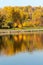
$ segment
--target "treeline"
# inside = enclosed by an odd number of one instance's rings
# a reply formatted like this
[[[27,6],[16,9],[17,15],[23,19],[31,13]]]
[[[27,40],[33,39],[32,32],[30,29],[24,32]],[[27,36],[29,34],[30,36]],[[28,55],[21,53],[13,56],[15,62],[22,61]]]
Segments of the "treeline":
[[[43,7],[34,7],[30,6],[20,7],[15,7],[7,6],[3,8],[0,8],[0,28],[18,28],[31,27],[40,27],[38,26],[43,27]]]

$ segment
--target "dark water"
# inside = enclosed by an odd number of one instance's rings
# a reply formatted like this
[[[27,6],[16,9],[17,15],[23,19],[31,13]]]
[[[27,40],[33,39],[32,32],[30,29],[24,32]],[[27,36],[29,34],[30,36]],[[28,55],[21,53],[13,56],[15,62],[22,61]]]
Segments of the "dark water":
[[[43,65],[43,33],[31,33],[27,34],[23,34],[11,35],[6,35],[0,36],[0,65]]]

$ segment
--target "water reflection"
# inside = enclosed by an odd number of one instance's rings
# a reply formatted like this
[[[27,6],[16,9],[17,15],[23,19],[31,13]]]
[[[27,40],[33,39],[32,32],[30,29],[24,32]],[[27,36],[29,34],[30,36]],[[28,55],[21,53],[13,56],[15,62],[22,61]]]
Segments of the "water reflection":
[[[40,33],[41,34],[35,33],[31,33],[27,34],[23,34],[13,35],[6,35],[0,36],[0,54],[3,55],[1,54],[6,55],[11,55],[21,52],[31,52],[35,50],[42,50],[43,48],[43,32],[42,34]]]

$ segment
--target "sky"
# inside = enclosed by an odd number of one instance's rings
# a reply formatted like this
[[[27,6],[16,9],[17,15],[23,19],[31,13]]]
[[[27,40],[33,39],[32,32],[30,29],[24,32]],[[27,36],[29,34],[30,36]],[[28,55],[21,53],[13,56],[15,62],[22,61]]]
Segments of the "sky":
[[[9,6],[29,6],[27,5],[36,6],[43,6],[43,0],[0,0],[0,7]]]

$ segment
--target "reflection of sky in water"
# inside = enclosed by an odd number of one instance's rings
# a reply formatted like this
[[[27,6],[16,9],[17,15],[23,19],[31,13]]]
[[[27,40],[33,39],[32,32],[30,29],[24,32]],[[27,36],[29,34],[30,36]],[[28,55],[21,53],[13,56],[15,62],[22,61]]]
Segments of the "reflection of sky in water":
[[[27,53],[29,52],[25,53],[21,53],[17,54],[14,56],[0,56],[0,65],[43,65],[43,51],[33,51],[35,52]]]

